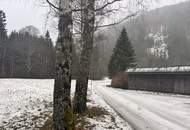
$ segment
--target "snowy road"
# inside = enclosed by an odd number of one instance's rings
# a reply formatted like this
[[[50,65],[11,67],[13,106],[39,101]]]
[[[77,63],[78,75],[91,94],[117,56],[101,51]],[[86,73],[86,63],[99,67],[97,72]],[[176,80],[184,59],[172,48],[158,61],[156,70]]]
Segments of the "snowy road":
[[[110,84],[110,80],[104,81],[98,81],[92,84],[93,88],[107,103],[127,121],[132,125],[135,130],[190,130],[190,96],[186,96],[178,95],[154,93],[149,92],[131,91],[116,89],[110,88],[105,86]]]

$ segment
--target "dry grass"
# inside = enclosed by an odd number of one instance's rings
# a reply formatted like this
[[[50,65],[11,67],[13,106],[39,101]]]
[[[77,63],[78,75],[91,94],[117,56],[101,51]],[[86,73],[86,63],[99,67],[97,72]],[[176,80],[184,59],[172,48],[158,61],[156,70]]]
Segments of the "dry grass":
[[[39,129],[42,130],[52,130],[53,121],[51,116],[45,123],[43,127]]]
[[[105,115],[109,115],[109,112],[104,109],[105,108],[97,107],[89,107],[86,112],[76,115],[75,114],[74,121],[75,125],[75,129],[73,130],[88,130],[93,128],[94,126],[89,123],[89,122],[84,119],[89,118],[95,118],[104,117]],[[46,122],[42,128],[39,129],[41,130],[52,130],[52,126],[53,122],[52,117],[50,119],[46,121]]]

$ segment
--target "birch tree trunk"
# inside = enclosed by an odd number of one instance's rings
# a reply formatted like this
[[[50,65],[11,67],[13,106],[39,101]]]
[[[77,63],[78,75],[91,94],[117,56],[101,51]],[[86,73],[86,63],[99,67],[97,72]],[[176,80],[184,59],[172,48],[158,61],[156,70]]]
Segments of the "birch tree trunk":
[[[72,42],[72,16],[71,5],[70,7],[71,0],[60,0],[59,7],[60,7],[59,26],[58,24],[59,33],[58,40],[56,46],[56,72],[54,90],[54,95],[53,116],[53,126],[54,130],[72,130],[73,124],[73,115],[71,105],[70,93],[71,85],[71,62]]]
[[[77,80],[75,95],[74,100],[74,112],[76,113],[80,113],[85,111],[87,107],[86,105],[87,99],[87,94],[88,82],[90,69],[91,55],[92,57],[93,43],[94,26],[95,18],[95,14],[94,10],[95,6],[95,0],[87,0],[83,3],[85,4],[85,9],[81,11],[81,15],[83,24],[82,30],[82,34],[81,38],[82,42],[82,49],[80,61],[79,72],[79,76]],[[84,7],[83,4],[82,7]]]

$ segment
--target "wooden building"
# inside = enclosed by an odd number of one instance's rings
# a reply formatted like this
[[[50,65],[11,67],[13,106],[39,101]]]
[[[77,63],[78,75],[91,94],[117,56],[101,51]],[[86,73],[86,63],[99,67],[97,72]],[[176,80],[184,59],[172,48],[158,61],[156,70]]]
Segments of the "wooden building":
[[[127,70],[128,76],[128,89],[135,90],[151,91],[156,92],[163,92],[170,93],[185,94],[190,95],[190,68],[189,66],[185,66],[183,67],[177,67],[159,68],[141,68],[131,69]]]

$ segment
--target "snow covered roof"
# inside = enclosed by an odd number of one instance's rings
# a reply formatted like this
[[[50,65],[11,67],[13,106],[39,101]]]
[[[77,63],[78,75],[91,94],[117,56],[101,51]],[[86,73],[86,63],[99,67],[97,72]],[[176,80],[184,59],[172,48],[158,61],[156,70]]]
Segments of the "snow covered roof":
[[[159,68],[141,68],[129,69],[125,72],[130,72],[128,73],[133,72],[139,72],[137,73],[142,72],[190,72],[190,66],[179,66],[175,67],[171,67]]]

